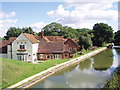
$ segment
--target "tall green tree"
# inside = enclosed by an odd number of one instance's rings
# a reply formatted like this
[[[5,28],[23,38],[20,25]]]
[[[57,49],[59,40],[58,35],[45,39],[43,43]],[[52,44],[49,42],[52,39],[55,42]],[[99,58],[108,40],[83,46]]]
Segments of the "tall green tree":
[[[102,23],[98,23],[93,26],[93,31],[94,37],[92,38],[93,42],[94,45],[98,46],[102,46],[106,43],[112,42],[113,40],[113,29],[111,28],[112,27],[107,24]]]
[[[90,37],[86,36],[80,36],[79,39],[79,44],[82,48],[83,49],[88,50],[86,49],[90,49],[88,48],[92,46],[92,41]]]
[[[76,37],[77,31],[71,27],[65,26],[63,26],[59,23],[53,22],[45,26],[42,30],[43,30],[45,35],[48,36],[64,36],[66,38],[78,38]],[[39,34],[40,36],[40,33]]]
[[[22,29],[18,27],[19,28],[14,27],[10,27],[7,32],[6,34],[7,35],[3,37],[6,39],[9,39],[9,37],[18,37],[21,33],[25,33],[32,34],[36,35],[36,34],[32,29],[31,27],[23,28]]]
[[[86,49],[89,49],[92,45],[92,40],[91,39],[93,36],[92,32],[91,34],[92,30],[91,29],[83,28],[81,29],[76,29],[78,32],[77,37],[79,37],[78,41],[79,40],[78,44],[82,47],[82,49],[88,50]]]
[[[120,30],[116,31],[118,32],[115,32],[114,40],[115,39],[114,41],[115,45],[120,45]]]
[[[23,31],[19,28],[14,27],[10,27],[7,32],[6,34],[7,35],[3,37],[6,39],[8,39],[10,37],[15,37],[19,36],[22,32]]]
[[[27,28],[22,28],[22,32],[25,33],[31,34],[35,33],[32,29],[31,27],[25,27]]]
[[[45,35],[48,36],[52,36],[50,35],[54,36],[58,36],[57,35],[59,36],[59,33],[63,27],[62,26],[61,24],[54,22],[51,23],[45,26],[42,30],[43,30]]]
[[[72,28],[73,27],[64,26],[63,27],[59,34],[61,35],[59,36],[64,36],[66,38],[76,38],[77,40],[77,36],[76,36],[78,32],[77,33],[76,29]]]

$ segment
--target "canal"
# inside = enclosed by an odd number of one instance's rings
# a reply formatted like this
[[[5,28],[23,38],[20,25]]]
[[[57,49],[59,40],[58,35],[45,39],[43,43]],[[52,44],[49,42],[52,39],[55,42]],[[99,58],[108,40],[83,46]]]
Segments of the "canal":
[[[53,75],[40,82],[39,82],[30,88],[99,88],[103,87],[107,79],[109,79],[111,75],[118,65],[120,65],[120,49],[106,49],[108,50],[104,51],[97,55],[86,60],[82,62],[67,68],[57,72]]]

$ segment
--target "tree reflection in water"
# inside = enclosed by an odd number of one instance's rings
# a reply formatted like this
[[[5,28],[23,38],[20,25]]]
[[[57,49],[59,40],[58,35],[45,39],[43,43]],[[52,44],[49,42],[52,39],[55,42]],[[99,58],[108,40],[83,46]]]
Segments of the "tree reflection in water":
[[[93,68],[96,70],[102,70],[100,71],[106,70],[111,67],[113,62],[113,58],[110,57],[113,57],[112,49],[109,49],[95,56],[94,59]]]
[[[80,70],[89,69],[91,65],[91,61],[92,60],[88,59],[84,61],[80,63],[79,62],[79,66]]]
[[[82,62],[72,66],[64,69],[47,78],[41,82],[40,82],[37,84],[31,87],[32,88],[101,88],[104,84],[107,79],[111,76],[111,74],[116,67],[118,66],[118,62],[120,58],[118,54],[120,51],[118,50],[117,49],[117,53],[115,49],[109,49],[93,57]]]

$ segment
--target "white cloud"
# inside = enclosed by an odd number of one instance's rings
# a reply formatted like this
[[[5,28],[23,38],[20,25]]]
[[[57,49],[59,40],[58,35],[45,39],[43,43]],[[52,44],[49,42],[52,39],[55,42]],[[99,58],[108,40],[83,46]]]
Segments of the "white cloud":
[[[12,17],[13,17],[17,14],[14,12],[7,13],[3,12],[0,12],[0,18],[2,18],[0,21],[0,32],[1,30],[0,37],[6,36],[5,35],[6,33],[9,28],[15,26],[15,24],[16,24],[18,20],[16,19],[12,19]]]
[[[56,15],[66,17],[69,15],[69,11],[68,10],[64,10],[63,5],[59,5],[57,10],[56,11],[50,10],[52,11],[47,12],[48,15],[53,16]],[[53,14],[54,14],[55,15],[53,15]]]
[[[46,25],[48,24],[43,22],[39,22],[31,25],[29,26],[36,32],[40,32],[42,28]]]
[[[1,37],[5,36],[5,34],[9,28],[10,27],[16,26],[15,25],[15,23],[19,20],[15,19],[16,20],[10,19],[6,19],[4,20],[0,20],[0,33],[1,31],[0,36]]]
[[[106,2],[98,2],[100,3],[92,2],[75,2],[72,0],[70,1],[72,2],[67,2],[66,0],[66,3],[62,5],[59,5],[57,9],[56,10],[52,10],[46,13],[50,16],[53,17],[55,17],[57,22],[62,23],[60,24],[71,26],[75,28],[89,28],[93,29],[92,28],[95,23],[103,22],[108,24],[111,25],[116,23],[116,26],[114,25],[112,25],[116,27],[112,27],[115,29],[117,29],[118,15],[118,11],[116,10],[110,9],[114,7],[113,3],[115,2],[115,0],[113,1],[113,0]]]
[[[1,12],[0,12],[0,18],[9,18],[15,16],[17,14],[14,12],[9,13]]]

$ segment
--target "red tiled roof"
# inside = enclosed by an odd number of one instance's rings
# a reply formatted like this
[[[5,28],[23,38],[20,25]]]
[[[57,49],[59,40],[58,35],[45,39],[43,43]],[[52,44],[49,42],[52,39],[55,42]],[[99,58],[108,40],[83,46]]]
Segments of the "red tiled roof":
[[[53,42],[57,41],[59,42],[62,41],[60,42],[64,41],[63,42],[67,40],[68,39],[66,39],[62,36],[44,36],[47,38],[51,41],[55,41]]]
[[[0,48],[3,47],[4,47],[9,44],[10,44],[10,41],[8,40],[2,40],[4,41],[0,41]]]
[[[67,49],[67,47],[65,47],[64,42],[46,42],[42,44],[39,44],[38,54],[39,53],[62,53],[66,51]]]
[[[68,39],[66,39],[62,36],[46,36],[42,37],[47,40],[45,41],[51,42],[49,41],[60,42],[64,42]],[[38,40],[40,40],[41,36],[36,36],[34,37]]]
[[[15,40],[16,40],[17,37],[9,37],[9,41],[12,42]]]
[[[23,33],[31,42],[31,43],[35,44],[33,43],[39,43],[39,41],[31,34]]]
[[[7,45],[11,43],[10,42],[9,40],[2,40],[4,41],[0,41],[0,53],[7,53]]]

